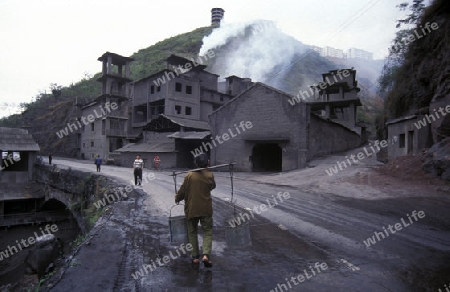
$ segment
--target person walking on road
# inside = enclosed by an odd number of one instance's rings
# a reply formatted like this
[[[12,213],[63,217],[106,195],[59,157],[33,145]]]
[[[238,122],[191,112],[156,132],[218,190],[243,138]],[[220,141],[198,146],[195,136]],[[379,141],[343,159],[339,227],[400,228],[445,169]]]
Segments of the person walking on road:
[[[134,159],[133,167],[134,171],[135,185],[139,185],[140,186],[142,182],[142,170],[144,166],[144,163],[140,155],[137,155],[135,161]]]
[[[195,158],[196,167],[205,169],[196,171],[192,171],[187,174],[181,187],[175,196],[175,203],[177,204],[184,199],[185,203],[184,209],[187,220],[188,236],[189,242],[193,248],[191,252],[192,259],[192,263],[199,264],[200,260],[198,241],[198,223],[200,222],[203,232],[203,242],[202,253],[203,251],[202,261],[206,267],[212,267],[212,263],[210,257],[212,246],[212,234],[213,222],[212,213],[213,215],[211,192],[216,186],[214,176],[211,171],[207,169],[209,163],[209,159],[207,155],[203,153]]]
[[[53,159],[51,152],[48,157],[49,163],[50,166],[52,163],[52,157]]]
[[[97,155],[96,159],[95,157],[95,163],[97,170],[97,172],[100,172],[101,171],[102,159],[101,160],[100,155]]]

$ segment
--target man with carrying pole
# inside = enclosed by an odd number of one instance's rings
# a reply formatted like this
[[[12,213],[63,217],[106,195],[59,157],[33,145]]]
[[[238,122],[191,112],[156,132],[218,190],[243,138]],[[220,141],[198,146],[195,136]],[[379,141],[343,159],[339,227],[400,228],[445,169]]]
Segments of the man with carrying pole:
[[[203,242],[202,253],[203,251],[202,261],[206,267],[213,267],[210,258],[212,244],[213,214],[211,192],[216,186],[214,176],[208,168],[209,164],[209,159],[207,155],[203,153],[195,157],[196,166],[199,168],[189,172],[184,179],[183,183],[175,196],[175,203],[177,204],[184,199],[185,203],[184,209],[187,222],[188,236],[189,242],[193,248],[191,252],[192,259],[192,263],[199,264],[200,260],[198,241],[198,223],[200,222],[203,232]]]

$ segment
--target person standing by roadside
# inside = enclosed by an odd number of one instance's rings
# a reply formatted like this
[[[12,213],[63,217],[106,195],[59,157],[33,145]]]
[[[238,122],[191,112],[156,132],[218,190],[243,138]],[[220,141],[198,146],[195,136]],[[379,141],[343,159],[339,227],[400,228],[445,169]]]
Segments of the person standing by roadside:
[[[52,154],[51,152],[48,157],[49,163],[50,166],[52,163],[52,157],[53,159]]]
[[[100,172],[101,168],[102,160],[100,157],[100,155],[97,155],[96,159],[95,157],[95,163],[97,170],[97,172]]]
[[[184,199],[185,205],[184,209],[187,220],[188,235],[189,243],[193,246],[193,250],[191,251],[192,263],[198,264],[200,261],[198,242],[198,224],[200,221],[203,231],[203,245],[202,250],[203,254],[202,261],[206,267],[212,267],[212,263],[210,260],[210,255],[212,247],[212,236],[213,222],[212,213],[213,215],[211,192],[216,186],[214,176],[207,168],[209,164],[209,158],[205,153],[198,155],[195,159],[195,163],[198,168],[206,168],[201,170],[189,172],[184,179],[184,182],[175,196],[175,203],[177,204]]]
[[[133,167],[134,171],[135,185],[141,185],[142,181],[142,170],[144,166],[144,163],[140,155],[137,155],[135,161],[134,159]]]
[[[159,169],[160,161],[161,161],[158,155],[156,155],[153,160],[154,161],[155,171],[158,171]]]

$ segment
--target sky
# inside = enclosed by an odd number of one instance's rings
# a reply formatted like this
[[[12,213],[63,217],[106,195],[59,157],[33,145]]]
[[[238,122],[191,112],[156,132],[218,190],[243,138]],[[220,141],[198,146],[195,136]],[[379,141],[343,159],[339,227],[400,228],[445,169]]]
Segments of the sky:
[[[107,51],[129,56],[141,49],[148,47],[167,38],[201,27],[211,25],[211,7],[222,7],[225,11],[224,22],[230,23],[261,19],[274,21],[278,28],[306,44],[320,46],[330,46],[345,50],[351,47],[363,49],[374,53],[374,58],[379,59],[387,56],[389,46],[396,34],[396,20],[406,15],[395,6],[408,0],[265,0],[255,1],[233,0],[222,1],[214,0],[185,1],[177,0],[168,1],[136,0],[121,1],[113,0],[0,0],[0,116],[5,115],[5,104],[17,104],[30,101],[41,92],[48,92],[51,83],[67,86],[82,79],[86,73],[92,75],[101,70],[101,63],[96,59]]]

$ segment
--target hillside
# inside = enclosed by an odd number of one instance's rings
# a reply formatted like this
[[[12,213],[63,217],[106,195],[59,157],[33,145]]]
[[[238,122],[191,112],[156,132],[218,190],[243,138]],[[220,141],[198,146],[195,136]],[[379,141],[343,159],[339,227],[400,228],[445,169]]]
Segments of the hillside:
[[[450,2],[446,0],[435,0],[422,14],[414,30],[420,33],[421,37],[410,43],[406,51],[404,61],[394,72],[393,85],[387,96],[384,120],[393,119],[403,116],[413,114],[433,115],[439,110],[445,109],[444,114],[431,123],[431,130],[433,146],[426,152],[423,161],[425,171],[432,172],[450,181],[450,116],[447,111],[450,107],[450,34]],[[431,24],[435,24],[436,29],[425,31]]]
[[[78,102],[96,97],[100,94],[100,84],[97,80],[100,76],[100,72],[92,76],[87,76],[78,82],[62,88],[52,94],[41,94],[36,97],[35,101],[25,105],[25,111],[19,115],[14,115],[0,120],[0,126],[27,128],[39,144],[43,155],[50,153],[62,156],[75,157],[77,145],[76,136],[72,134],[60,140],[55,133],[65,126],[69,121],[73,121],[76,115],[76,108],[75,103],[78,96]],[[292,45],[288,47],[292,52],[291,58],[269,69],[261,70],[268,78],[264,82],[293,94],[297,94],[300,89],[305,90],[305,86],[321,80],[321,74],[329,70],[338,68],[338,66],[314,52],[305,54],[307,47],[300,42],[289,36],[284,36]],[[164,61],[171,53],[186,57],[196,57],[202,46],[204,37],[211,34],[213,27],[203,27],[190,32],[178,35],[159,42],[147,48],[142,49],[130,56],[136,60],[131,63],[131,76],[134,81],[157,72],[165,67]],[[234,46],[236,42],[245,43],[246,39],[241,37],[225,46],[214,49],[217,57],[209,61],[208,71],[225,76],[214,63],[226,60],[225,56],[231,52],[229,48]],[[359,118],[367,123],[371,123],[373,115],[370,110],[378,106],[377,102],[359,113]],[[265,65],[269,60],[269,58],[260,58],[257,63]],[[244,74],[234,73],[243,77],[249,77]],[[232,59],[235,63],[239,63],[236,59]],[[245,60],[241,62],[254,62]],[[269,54],[275,54],[269,50]],[[101,66],[99,61],[99,71]],[[370,98],[368,93],[368,102]]]
[[[421,109],[427,109],[432,103],[441,101],[445,98],[449,98],[450,88],[449,67],[450,69],[450,38],[448,34],[450,30],[450,2],[445,0],[433,1],[432,5],[425,10],[420,22],[415,29],[421,35],[423,35],[422,29],[426,23],[435,23],[439,26],[437,30],[432,30],[425,35],[410,43],[406,53],[404,62],[395,75],[394,85],[387,97],[386,115],[388,119],[392,119],[409,114]]]

